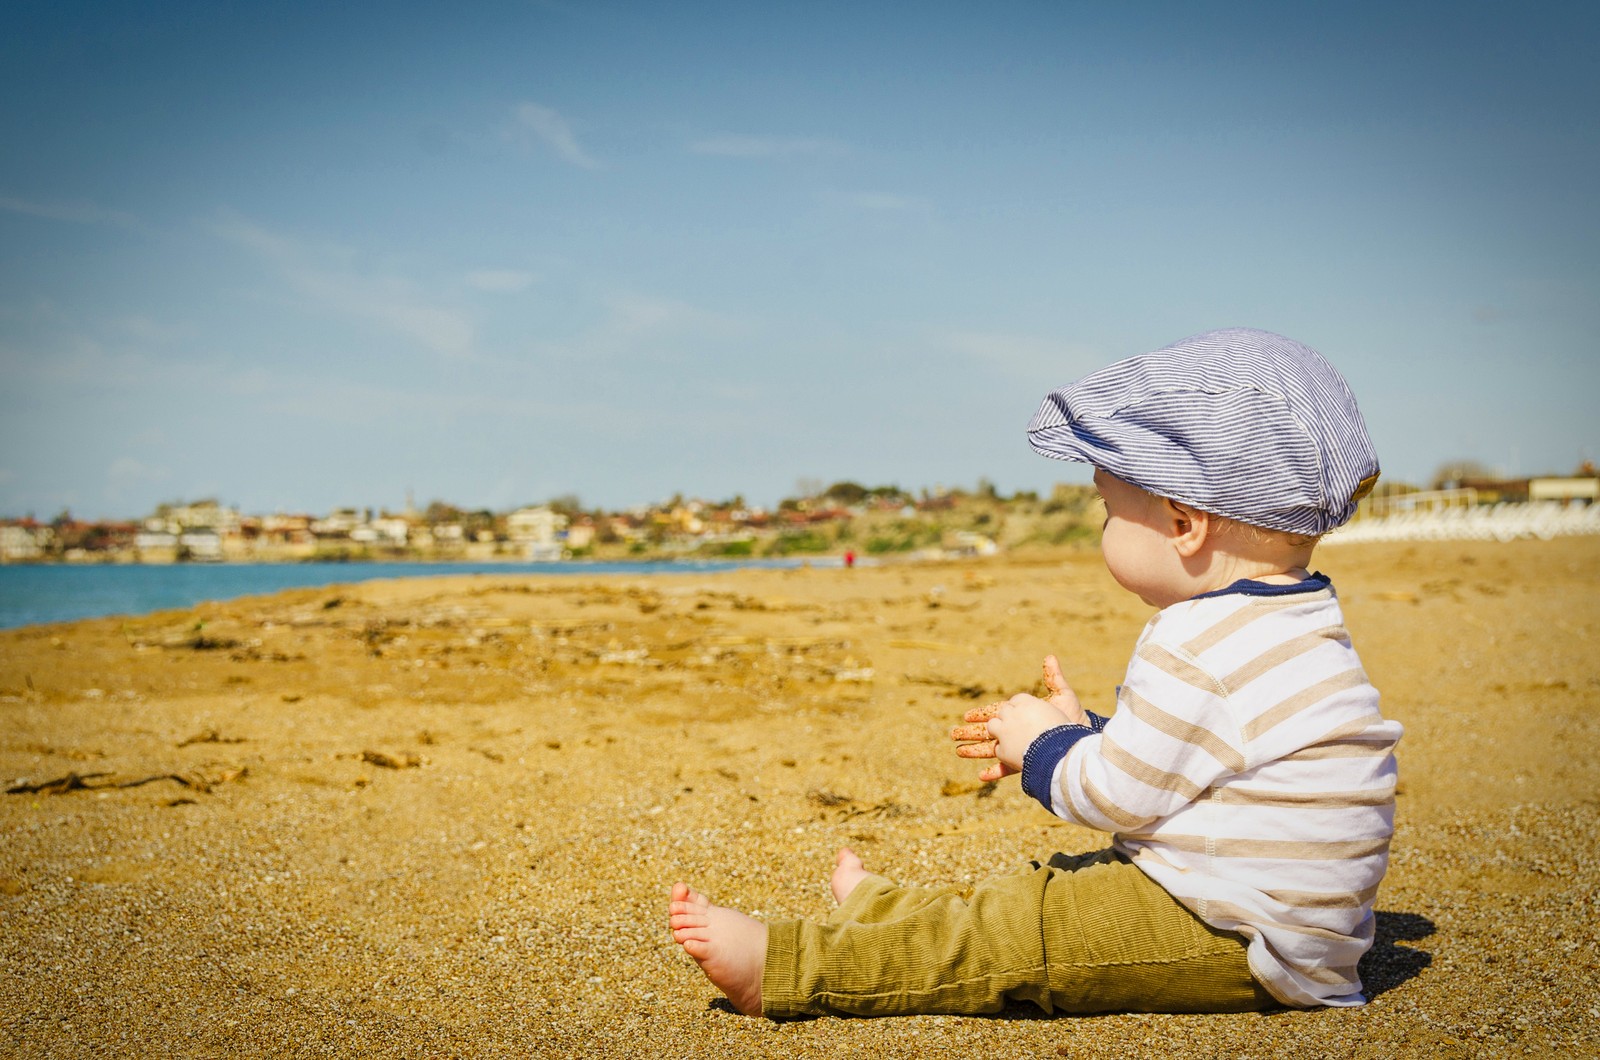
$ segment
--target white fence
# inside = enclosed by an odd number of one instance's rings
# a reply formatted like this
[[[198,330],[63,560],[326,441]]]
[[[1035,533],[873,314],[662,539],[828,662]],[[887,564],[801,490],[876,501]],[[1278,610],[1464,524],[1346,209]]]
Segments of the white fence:
[[[1323,545],[1368,541],[1455,540],[1491,540],[1506,541],[1523,538],[1549,539],[1568,535],[1600,534],[1600,505],[1556,502],[1530,502],[1467,507],[1461,506],[1395,512],[1377,517],[1361,518],[1333,532],[1323,539]]]

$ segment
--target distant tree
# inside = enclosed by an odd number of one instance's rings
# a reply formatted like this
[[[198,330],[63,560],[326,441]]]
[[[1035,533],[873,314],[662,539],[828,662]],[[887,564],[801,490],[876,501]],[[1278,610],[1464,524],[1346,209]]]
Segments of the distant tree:
[[[469,537],[474,537],[482,531],[497,532],[497,521],[494,513],[488,510],[479,510],[471,512],[461,513],[461,520],[464,531]]]
[[[582,506],[579,497],[574,493],[567,493],[551,498],[546,505],[554,511],[570,518],[582,513]]]
[[[827,488],[823,496],[839,504],[850,506],[860,504],[868,494],[868,490],[863,486],[855,482],[846,480],[837,482]]]
[[[423,519],[427,524],[432,525],[457,522],[461,519],[462,513],[460,509],[444,501],[434,500],[429,503],[423,514]]]
[[[102,523],[95,523],[84,528],[79,540],[76,546],[91,551],[102,551],[108,549],[113,543],[113,533],[111,528]]]

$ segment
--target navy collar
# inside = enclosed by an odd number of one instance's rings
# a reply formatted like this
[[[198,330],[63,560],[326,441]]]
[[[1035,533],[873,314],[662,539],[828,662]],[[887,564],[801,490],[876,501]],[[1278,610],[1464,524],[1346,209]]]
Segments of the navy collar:
[[[1331,580],[1321,572],[1314,572],[1305,579],[1291,584],[1273,584],[1250,579],[1241,579],[1224,588],[1201,594],[1191,598],[1196,600],[1231,595],[1240,595],[1264,597],[1277,597],[1322,591],[1331,587]]]

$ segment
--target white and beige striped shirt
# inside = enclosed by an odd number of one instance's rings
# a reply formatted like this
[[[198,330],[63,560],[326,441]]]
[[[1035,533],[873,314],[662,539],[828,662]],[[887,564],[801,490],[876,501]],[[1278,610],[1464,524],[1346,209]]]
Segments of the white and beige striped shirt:
[[[1360,1004],[1364,1000],[1356,964],[1373,942],[1375,895],[1387,867],[1397,771],[1393,751],[1402,727],[1380,716],[1377,697],[1350,643],[1333,588],[1319,575],[1292,588],[1247,583],[1163,609],[1145,626],[1118,697],[1118,708],[1101,733],[1078,740],[1056,768],[1049,792],[1055,814],[1116,835],[1114,845],[1203,921],[1248,938],[1251,972],[1279,1001],[1298,1006]]]

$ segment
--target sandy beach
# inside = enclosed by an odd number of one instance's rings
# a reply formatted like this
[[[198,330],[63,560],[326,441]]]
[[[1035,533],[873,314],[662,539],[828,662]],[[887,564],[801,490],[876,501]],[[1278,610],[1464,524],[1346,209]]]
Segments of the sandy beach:
[[[919,565],[602,578],[478,575],[296,591],[174,612],[0,632],[0,847],[0,1055],[34,1057],[271,1055],[689,1057],[1571,1056],[1600,1054],[1600,739],[1600,538],[1543,542],[1344,545],[1320,550],[1386,714],[1406,725],[1393,866],[1379,898],[1378,943],[1362,968],[1373,1001],[1361,1009],[1223,1016],[1044,1017],[1023,1007],[996,1018],[823,1019],[778,1023],[735,1015],[667,936],[665,894],[676,878],[762,917],[821,917],[834,851],[851,844],[874,871],[913,883],[970,882],[1056,852],[1098,849],[1106,837],[1049,818],[1010,781],[984,786],[945,736],[966,708],[1036,686],[1042,656],[1055,651],[1087,707],[1106,711],[1148,609],[1111,582],[1094,550]]]

